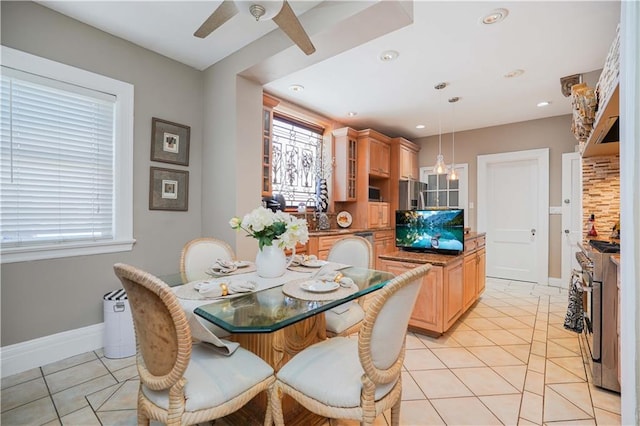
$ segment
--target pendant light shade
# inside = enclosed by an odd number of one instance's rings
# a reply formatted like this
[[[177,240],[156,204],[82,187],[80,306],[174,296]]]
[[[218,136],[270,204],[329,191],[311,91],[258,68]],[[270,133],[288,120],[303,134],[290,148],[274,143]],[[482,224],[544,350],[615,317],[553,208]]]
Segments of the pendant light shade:
[[[441,120],[441,93],[439,96],[438,118],[439,130],[439,149],[438,153],[434,167],[434,173],[439,175],[447,172],[446,164],[444,160],[444,156],[442,155],[441,144],[442,135]],[[433,86],[436,90],[440,91],[446,87],[447,83],[443,82]]]
[[[452,163],[447,178],[454,181],[459,179],[455,169],[455,106],[454,108],[455,103],[461,99],[458,97],[454,97],[449,99],[449,103],[451,103],[452,107],[452,124],[453,122],[452,129]]]

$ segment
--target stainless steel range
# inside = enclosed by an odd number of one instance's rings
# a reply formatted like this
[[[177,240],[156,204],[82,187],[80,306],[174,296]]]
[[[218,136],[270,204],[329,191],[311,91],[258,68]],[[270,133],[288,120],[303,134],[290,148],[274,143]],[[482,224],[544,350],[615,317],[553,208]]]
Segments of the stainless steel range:
[[[590,366],[594,384],[613,391],[620,392],[617,370],[619,356],[618,351],[616,327],[617,294],[616,269],[610,260],[611,255],[620,252],[620,245],[616,242],[592,240],[587,244],[579,244],[581,250],[575,254],[582,270],[582,282],[585,289],[584,296],[584,318],[585,322],[584,335],[590,354]]]

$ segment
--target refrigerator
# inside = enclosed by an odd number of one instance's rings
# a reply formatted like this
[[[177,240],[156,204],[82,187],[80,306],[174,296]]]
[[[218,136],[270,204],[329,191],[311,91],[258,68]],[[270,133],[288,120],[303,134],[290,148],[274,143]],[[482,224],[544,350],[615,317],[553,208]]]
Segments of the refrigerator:
[[[416,180],[399,180],[399,210],[416,210],[424,209],[425,207],[427,184]]]

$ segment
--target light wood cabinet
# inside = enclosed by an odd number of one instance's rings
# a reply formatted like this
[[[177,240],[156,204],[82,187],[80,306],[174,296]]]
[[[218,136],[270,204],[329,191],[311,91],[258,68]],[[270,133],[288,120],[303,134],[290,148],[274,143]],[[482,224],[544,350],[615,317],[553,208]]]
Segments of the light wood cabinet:
[[[373,176],[384,177],[390,177],[390,147],[387,143],[379,141],[375,139],[370,139],[369,148],[369,174]]]
[[[334,235],[315,237],[310,237],[307,246],[307,255],[316,255],[319,259],[326,260],[330,249],[334,244],[337,241],[347,236],[347,234],[343,234],[339,235]]]
[[[486,280],[486,262],[485,239],[485,234],[465,238],[464,261],[463,275],[464,281],[463,303],[466,310],[478,299],[478,297],[484,292]]]
[[[262,159],[261,174],[262,178],[261,195],[270,197],[272,194],[272,170],[273,166],[272,139],[273,113],[273,108],[278,105],[279,100],[267,94],[263,94],[263,108]]]
[[[400,145],[399,150],[399,180],[419,180],[418,152],[404,145]]]
[[[379,228],[386,227],[390,226],[390,207],[389,203],[383,202],[368,202],[368,228]]]
[[[395,233],[392,229],[387,231],[378,231],[374,233],[374,268],[380,270],[382,269],[382,265],[378,256],[392,252],[396,250],[395,243]]]
[[[462,272],[462,256],[453,257],[445,266],[433,265],[430,271],[422,280],[422,285],[409,322],[409,328],[421,332],[440,335],[448,330],[464,312],[462,300],[463,287]],[[384,259],[379,259],[381,269],[398,275],[418,266],[420,264]]]
[[[358,132],[350,128],[343,128],[334,131],[334,148],[335,166],[333,174],[334,178],[333,185],[333,198],[335,202],[350,202],[357,201],[357,196],[358,172],[357,168],[358,160],[357,143]]]

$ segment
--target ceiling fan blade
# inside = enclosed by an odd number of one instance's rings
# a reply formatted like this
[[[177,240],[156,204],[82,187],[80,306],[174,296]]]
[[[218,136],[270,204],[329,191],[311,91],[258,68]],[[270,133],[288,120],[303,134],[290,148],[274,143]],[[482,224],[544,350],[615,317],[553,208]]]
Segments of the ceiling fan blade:
[[[238,10],[233,0],[224,0],[220,6],[207,18],[194,34],[194,36],[201,38],[205,38],[215,30],[226,22],[238,13]]]
[[[297,17],[286,0],[284,0],[282,8],[278,14],[272,19],[302,51],[307,55],[313,54],[316,50],[310,39],[301,24]]]

